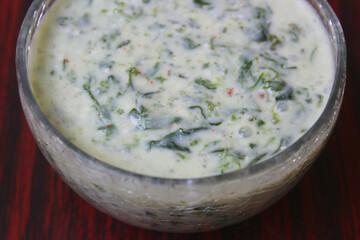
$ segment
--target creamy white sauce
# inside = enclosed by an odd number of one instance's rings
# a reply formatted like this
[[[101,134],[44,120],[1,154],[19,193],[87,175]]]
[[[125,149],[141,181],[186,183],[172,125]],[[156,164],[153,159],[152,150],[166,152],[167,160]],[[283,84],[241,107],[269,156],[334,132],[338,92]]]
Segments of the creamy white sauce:
[[[104,0],[58,0],[51,8],[41,22],[31,44],[29,73],[34,94],[42,110],[61,133],[82,150],[107,163],[131,171],[148,175],[177,178],[209,176],[236,170],[264,160],[281,151],[302,136],[319,117],[327,101],[332,85],[334,73],[334,63],[328,36],[319,18],[309,4],[302,0],[250,0],[246,1],[226,0],[184,0],[116,1]]]

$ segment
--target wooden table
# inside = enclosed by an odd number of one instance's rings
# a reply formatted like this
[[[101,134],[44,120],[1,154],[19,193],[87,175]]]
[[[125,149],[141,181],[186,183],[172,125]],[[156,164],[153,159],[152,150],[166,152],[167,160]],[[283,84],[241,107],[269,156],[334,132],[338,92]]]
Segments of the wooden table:
[[[187,239],[191,240],[196,239],[321,239],[360,239],[360,77],[360,0],[329,0],[342,23],[347,40],[348,54],[348,77],[344,102],[338,122],[329,143],[314,165],[301,181],[287,196],[270,208],[258,215],[242,223],[217,231],[194,234],[169,234],[150,231],[133,227],[115,220],[98,211],[79,197],[57,176],[38,149],[30,132],[21,108],[17,88],[15,68],[15,48],[18,32],[22,21],[31,0],[1,0],[0,17],[0,184],[0,239],[77,239],[157,239]]]

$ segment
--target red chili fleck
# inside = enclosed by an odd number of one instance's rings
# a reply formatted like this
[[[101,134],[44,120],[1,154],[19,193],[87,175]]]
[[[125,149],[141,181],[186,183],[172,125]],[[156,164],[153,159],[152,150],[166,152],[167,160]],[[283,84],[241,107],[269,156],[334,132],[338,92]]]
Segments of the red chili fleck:
[[[128,48],[124,48],[122,49],[126,51],[127,49]]]
[[[152,81],[149,82],[152,84],[154,84],[154,82]]]
[[[171,73],[171,70],[168,70],[168,75],[172,74]]]
[[[233,88],[229,89],[230,90],[226,93],[231,97],[233,94],[234,88]]]
[[[265,97],[265,93],[264,92],[260,92],[259,95],[260,98],[264,98]]]
[[[109,129],[112,127],[109,125],[106,127]]]
[[[68,63],[71,62],[67,59],[64,60]]]

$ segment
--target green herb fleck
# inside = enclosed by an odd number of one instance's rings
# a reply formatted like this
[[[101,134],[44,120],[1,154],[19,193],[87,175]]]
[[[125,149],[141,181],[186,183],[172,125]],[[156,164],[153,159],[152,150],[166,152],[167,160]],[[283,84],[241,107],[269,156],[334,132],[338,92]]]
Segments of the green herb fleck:
[[[67,59],[63,59],[63,70],[64,72],[67,68],[68,64],[68,60]]]
[[[164,78],[160,76],[158,77],[155,78],[155,79],[160,81],[162,83],[167,80],[165,79],[167,78]]]
[[[177,152],[177,156],[179,156],[183,161],[186,157],[186,156],[182,154],[178,153]]]
[[[313,61],[313,59],[315,55],[315,54],[317,51],[318,47],[315,47],[312,51],[310,57],[310,61]]]
[[[109,80],[104,80],[106,81],[100,81],[101,88],[102,87],[108,89],[110,86],[109,82],[107,81]]]
[[[215,50],[215,46],[214,41],[215,40],[214,37],[211,37],[210,40],[210,48],[211,50]]]
[[[317,95],[318,99],[317,107],[321,107],[322,103],[323,103],[324,97],[325,96],[319,94]]]
[[[217,106],[215,104],[210,101],[207,100],[206,102],[208,106],[208,110],[212,112],[215,108]]]
[[[203,69],[209,68],[210,64],[211,63],[205,63],[202,65]]]
[[[190,143],[190,146],[194,146],[198,144],[200,140],[197,139],[193,141]]]
[[[91,184],[100,191],[103,192],[105,192],[105,190],[100,186],[94,183]]]

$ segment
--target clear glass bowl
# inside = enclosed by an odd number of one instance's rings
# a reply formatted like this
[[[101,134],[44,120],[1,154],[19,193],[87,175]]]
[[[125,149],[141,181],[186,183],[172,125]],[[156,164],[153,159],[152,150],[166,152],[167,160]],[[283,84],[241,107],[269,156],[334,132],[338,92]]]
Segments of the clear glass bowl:
[[[57,173],[82,197],[98,209],[128,224],[153,230],[173,232],[191,232],[212,230],[242,221],[260,212],[278,200],[292,188],[304,174],[324,146],[335,124],[341,105],[345,84],[346,62],[346,49],[343,31],[338,19],[326,0],[308,0],[320,16],[331,40],[336,64],[336,71],[333,88],[328,102],[322,115],[306,134],[284,151],[273,157],[256,165],[230,173],[217,176],[191,179],[172,179],[144,176],[111,166],[91,156],[79,149],[66,139],[60,133],[50,122],[41,110],[33,95],[29,82],[27,69],[29,48],[34,33],[45,12],[55,0],[35,0],[32,4],[27,13],[19,34],[16,52],[16,59],[18,82],[22,106],[32,133],[40,149]]]

